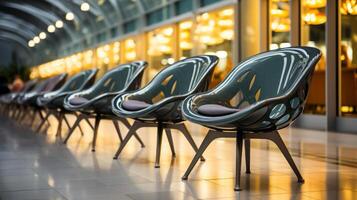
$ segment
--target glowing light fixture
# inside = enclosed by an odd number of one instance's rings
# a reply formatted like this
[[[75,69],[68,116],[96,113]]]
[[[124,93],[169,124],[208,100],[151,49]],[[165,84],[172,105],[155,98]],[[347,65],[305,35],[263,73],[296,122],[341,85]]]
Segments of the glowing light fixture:
[[[346,15],[357,15],[357,0],[343,0],[341,4],[341,6],[340,10],[341,14]]]
[[[62,28],[64,24],[63,23],[61,20],[57,20],[55,24],[56,28]]]
[[[317,25],[322,24],[326,22],[326,16],[322,13],[321,13],[317,10],[312,10],[307,13],[306,14],[304,17],[304,21],[306,24],[313,25]]]
[[[81,10],[85,12],[90,10],[90,6],[87,2],[83,2],[80,7]]]
[[[34,47],[35,46],[35,42],[32,40],[31,39],[28,43],[29,48],[30,47]]]
[[[39,38],[42,39],[46,39],[47,36],[45,32],[41,32],[39,35]]]
[[[326,6],[326,0],[306,0],[303,2],[304,6],[311,8],[321,8]]]
[[[55,32],[55,28],[56,29],[54,25],[49,25],[47,29],[48,31],[49,32],[51,33]]]
[[[33,41],[36,43],[34,44],[38,44],[40,42],[40,38],[37,36],[36,35],[33,39]]]
[[[68,12],[65,17],[66,19],[66,20],[70,21],[74,19],[74,14],[72,12]]]

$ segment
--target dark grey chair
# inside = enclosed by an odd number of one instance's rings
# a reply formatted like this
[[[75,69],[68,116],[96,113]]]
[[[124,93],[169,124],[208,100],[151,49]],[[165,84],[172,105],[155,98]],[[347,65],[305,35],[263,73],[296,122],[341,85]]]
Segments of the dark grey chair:
[[[42,95],[37,98],[37,105],[46,111],[46,115],[39,125],[36,130],[38,132],[48,119],[51,114],[58,120],[58,124],[57,135],[61,134],[62,125],[63,119],[70,129],[70,126],[67,117],[66,119],[66,114],[72,114],[76,115],[76,112],[66,112],[63,106],[63,102],[65,97],[69,95],[80,91],[89,87],[94,83],[96,75],[98,70],[96,68],[91,70],[87,70],[79,73],[70,78],[61,88],[55,91],[47,93]]]
[[[298,182],[305,182],[294,162],[278,132],[278,130],[288,126],[302,113],[305,104],[310,82],[315,66],[320,58],[321,54],[319,49],[308,47],[295,47],[291,48],[286,48],[265,52],[252,57],[243,62],[233,69],[224,81],[212,90],[205,93],[197,94],[185,99],[182,105],[183,116],[190,121],[211,128],[201,145],[198,152],[193,159],[182,179],[187,179],[194,166],[205,150],[214,139],[225,137],[229,137],[236,138],[236,181],[235,190],[241,190],[240,180],[242,145],[243,141],[245,142],[246,154],[246,172],[250,174],[250,139],[267,139],[272,141],[278,146],[298,178]]]
[[[51,92],[60,88],[64,83],[67,77],[67,73],[64,73],[47,79],[43,81],[42,81],[34,87],[31,91],[19,96],[16,100],[17,104],[21,107],[21,113],[22,111],[21,117],[18,118],[20,122],[24,120],[26,116],[30,116],[31,123],[30,124],[31,126],[34,121],[37,115],[38,114],[43,121],[44,117],[42,112],[42,108],[37,105],[37,98],[49,92]]]
[[[181,131],[189,142],[195,151],[197,151],[197,147],[183,122],[181,115],[180,108],[181,101],[188,96],[196,92],[205,91],[208,87],[213,71],[218,62],[218,57],[214,56],[195,56],[177,62],[165,68],[161,71],[143,88],[135,92],[119,95],[113,100],[113,112],[119,116],[125,118],[132,118],[136,120],[124,140],[120,145],[114,157],[116,159],[132,136],[136,134],[136,130],[143,127],[157,127],[157,143],[155,168],[159,167],[163,129],[165,130],[173,156],[175,156],[174,146],[170,129],[176,129]]]
[[[108,119],[112,120],[118,134],[120,141],[122,138],[119,127],[118,121],[122,122],[128,129],[132,126],[130,124],[126,119],[117,117],[112,113],[111,102],[114,97],[119,94],[138,89],[140,86],[143,73],[147,65],[147,63],[143,61],[139,61],[126,64],[120,65],[106,73],[102,78],[89,89],[67,96],[64,101],[64,105],[67,110],[81,113],[77,118],[71,129],[68,132],[64,142],[66,144],[73,132],[82,120],[86,120],[93,130],[94,131],[92,145],[92,151],[95,151],[96,142],[99,124],[102,119]],[[89,120],[91,118],[95,118],[95,123],[94,127]],[[143,147],[144,145],[138,136],[137,138]]]

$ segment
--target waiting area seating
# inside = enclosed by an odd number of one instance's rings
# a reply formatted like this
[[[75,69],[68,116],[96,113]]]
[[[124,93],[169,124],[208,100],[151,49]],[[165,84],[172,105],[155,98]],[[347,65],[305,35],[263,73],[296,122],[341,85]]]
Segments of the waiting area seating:
[[[137,133],[138,129],[146,127],[157,127],[155,168],[159,168],[163,131],[165,131],[172,155],[176,156],[171,130],[175,129],[180,131],[196,153],[182,178],[185,181],[199,159],[204,160],[203,154],[211,142],[218,138],[236,138],[236,168],[235,191],[241,190],[240,180],[243,143],[245,147],[246,172],[250,174],[250,139],[267,139],[273,141],[281,151],[296,175],[299,183],[305,182],[278,132],[282,128],[289,126],[303,111],[309,89],[309,85],[315,67],[321,56],[320,50],[310,47],[289,47],[265,52],[251,57],[237,65],[221,83],[212,89],[207,89],[219,60],[217,56],[209,55],[195,56],[178,61],[164,68],[146,85],[140,88],[143,74],[148,64],[144,61],[138,61],[120,65],[109,71],[105,75],[95,82],[97,69],[83,71],[71,77],[66,81],[67,74],[63,74],[44,80],[33,80],[26,83],[24,88],[21,92],[4,95],[0,97],[1,113],[24,123],[27,116],[30,120],[29,126],[32,127],[38,115],[41,120],[34,132],[39,132],[48,121],[48,116],[53,115],[58,120],[58,124],[56,136],[61,137],[62,121],[66,123],[69,129],[63,141],[66,145],[77,127],[81,129],[80,124],[83,120],[93,129],[92,151],[95,152],[99,126],[101,120],[111,120],[121,142],[113,158],[117,160],[133,135],[141,146],[145,146]],[[199,149],[185,124],[185,120],[207,127],[209,130]],[[123,137],[118,122],[122,123],[130,131]],[[77,118],[72,126],[69,122],[65,114],[71,114]],[[129,122],[128,118],[133,119],[133,125]],[[95,120],[93,125],[89,119]]]

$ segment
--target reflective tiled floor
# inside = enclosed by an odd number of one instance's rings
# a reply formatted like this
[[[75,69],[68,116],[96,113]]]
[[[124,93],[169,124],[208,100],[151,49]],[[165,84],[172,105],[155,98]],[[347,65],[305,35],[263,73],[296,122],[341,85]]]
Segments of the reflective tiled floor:
[[[211,144],[205,153],[206,161],[198,164],[194,169],[188,181],[181,181],[181,177],[192,158],[194,153],[182,135],[178,132],[173,132],[177,156],[173,160],[166,139],[164,137],[160,169],[154,169],[156,137],[155,129],[150,128],[140,129],[139,133],[147,146],[142,149],[136,140],[131,141],[121,155],[119,160],[112,159],[119,141],[112,125],[109,121],[105,121],[101,124],[98,139],[97,151],[94,153],[90,151],[92,133],[89,127],[83,122],[85,133],[83,137],[77,129],[67,145],[63,145],[55,135],[56,125],[55,119],[51,119],[52,126],[48,127],[47,134],[35,133],[25,126],[21,126],[11,120],[0,117],[0,198],[5,200],[14,199],[61,199],[88,200],[97,199],[142,200],[161,199],[165,200],[196,199],[330,199],[357,199],[357,135],[350,135],[339,133],[330,133],[298,129],[285,129],[281,131],[284,140],[292,153],[294,159],[305,179],[305,184],[298,184],[295,177],[287,163],[274,145],[266,141],[252,141],[251,175],[242,174],[242,185],[244,190],[240,192],[233,192],[234,169],[234,148],[235,142],[231,139],[220,139]],[[187,124],[196,142],[200,144],[207,130],[197,125]],[[128,130],[122,128],[123,134]]]

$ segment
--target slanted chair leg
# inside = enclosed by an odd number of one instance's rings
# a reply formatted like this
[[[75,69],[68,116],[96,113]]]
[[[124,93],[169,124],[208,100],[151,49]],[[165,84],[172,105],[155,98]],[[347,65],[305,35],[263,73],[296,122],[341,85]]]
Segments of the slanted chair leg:
[[[121,143],[123,140],[123,139],[120,129],[118,122],[116,120],[112,120],[112,121],[117,133],[120,140]]]
[[[243,137],[243,133],[239,131],[237,131],[236,142],[236,170],[235,185],[234,190],[237,191],[241,191],[240,179],[241,177],[241,163],[242,153]]]
[[[248,139],[244,139],[245,151],[246,167],[246,173],[249,174],[251,173],[250,168],[250,140]]]
[[[35,130],[37,132],[39,132],[40,131],[42,127],[45,123],[49,117],[50,116],[50,112],[49,114],[48,112],[44,118],[41,112],[40,114],[40,117],[42,120],[40,124],[39,124]],[[35,118],[36,117],[33,117],[33,121]]]
[[[190,144],[196,153],[199,151],[199,150],[191,135],[188,130],[186,126],[184,125],[186,124],[179,124],[178,128],[183,134],[186,138],[187,140]],[[200,159],[201,161],[205,161],[205,158],[201,155]]]
[[[166,134],[169,144],[171,151],[173,157],[176,157],[175,149],[172,137],[171,130],[168,128],[165,129]]]
[[[268,136],[269,137],[268,139],[274,142],[278,147],[284,156],[285,158],[288,162],[290,166],[293,170],[296,176],[297,176],[298,182],[303,183],[304,183],[304,180],[298,169],[287,148],[281,137],[277,131],[273,131],[275,132],[271,132]]]
[[[113,158],[114,159],[118,159],[118,157],[130,139],[133,135],[135,135],[137,130],[141,127],[140,122],[134,122],[134,123],[129,130],[127,134],[123,140],[119,145],[119,147]]]
[[[155,168],[159,168],[160,166],[160,161],[161,149],[162,139],[163,131],[163,127],[161,123],[158,123],[157,132],[157,142],[156,153]]]
[[[78,124],[78,127],[80,131],[82,137],[83,135],[84,137],[84,132],[80,124]]]
[[[64,114],[63,113],[59,113],[58,120],[58,126],[56,136],[62,137],[60,136],[62,136],[61,131],[62,133],[62,128],[63,116]]]
[[[122,118],[118,119],[130,130],[132,126],[130,124],[127,120],[128,119]],[[143,149],[145,146],[143,142],[136,132],[133,133],[135,138],[137,139]]]
[[[82,120],[83,118],[80,116],[78,116],[75,122],[72,127],[68,130],[65,140],[64,139],[63,143],[66,144],[73,133],[75,129],[79,124]]]
[[[100,124],[100,115],[96,115],[95,122],[93,137],[92,146],[92,152],[95,152],[96,142],[98,133],[98,129]]]
[[[197,162],[202,156],[202,155],[206,149],[213,140],[217,138],[217,134],[213,131],[210,130],[204,139],[198,150],[197,149],[196,154],[191,162],[184,175],[182,178],[182,180],[187,180],[189,175],[191,172],[193,168]]]

